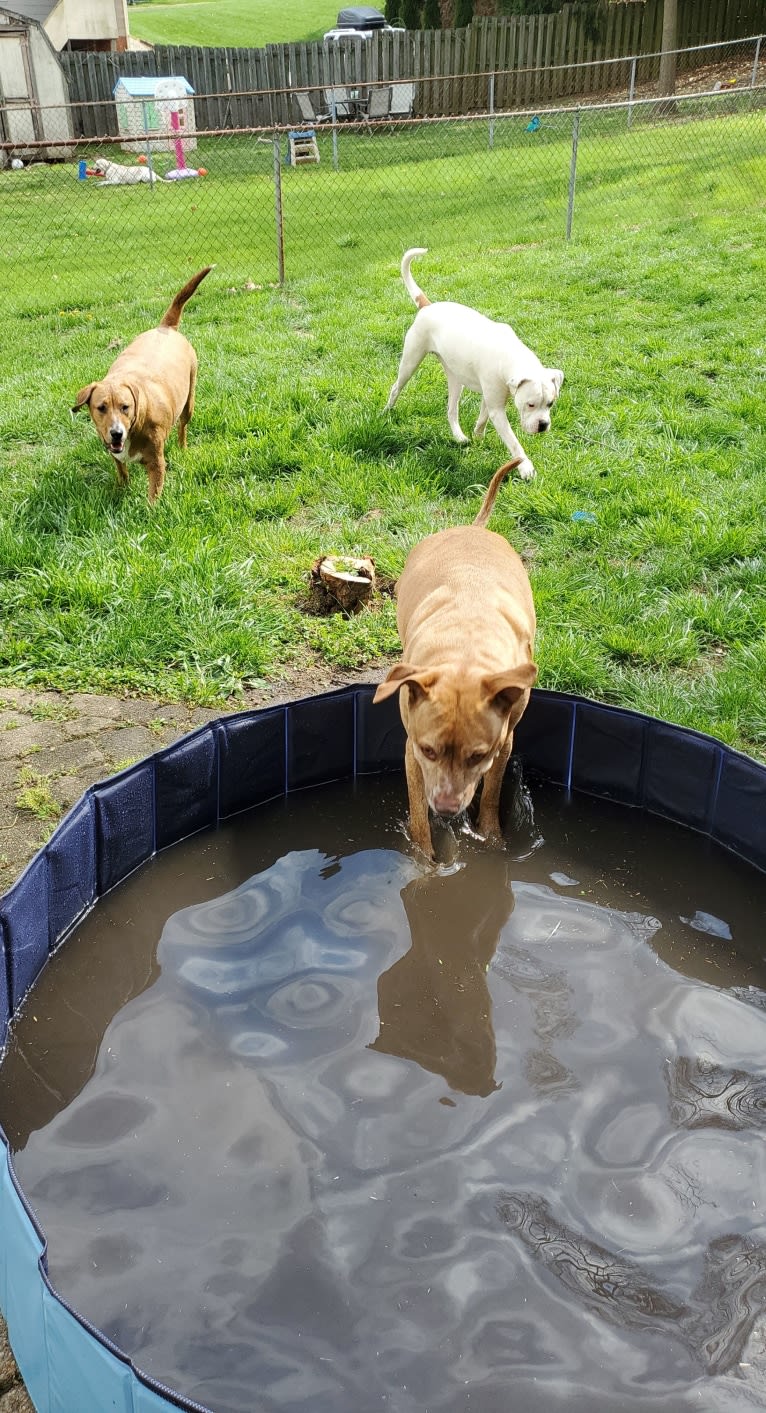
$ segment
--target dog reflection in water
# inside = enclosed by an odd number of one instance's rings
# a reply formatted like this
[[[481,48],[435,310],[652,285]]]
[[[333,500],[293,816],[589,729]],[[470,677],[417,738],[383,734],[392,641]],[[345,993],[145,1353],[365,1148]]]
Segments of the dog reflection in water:
[[[368,1048],[414,1061],[428,1071],[442,1076],[453,1091],[485,1097],[500,1087],[495,1080],[496,1048],[487,972],[514,904],[508,861],[498,854],[477,854],[469,857],[459,871],[449,874],[432,873],[409,882],[401,894],[411,933],[411,949],[378,978],[379,1036]]]

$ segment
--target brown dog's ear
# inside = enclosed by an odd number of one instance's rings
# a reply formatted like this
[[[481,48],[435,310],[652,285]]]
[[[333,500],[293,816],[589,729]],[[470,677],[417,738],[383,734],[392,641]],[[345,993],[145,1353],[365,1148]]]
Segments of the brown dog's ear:
[[[134,426],[142,427],[146,419],[146,399],[143,387],[132,382],[126,382],[125,386],[129,388],[134,400],[135,413],[134,414]]]
[[[96,384],[94,382],[84,387],[78,392],[75,403],[71,409],[72,412],[76,412],[82,406],[89,403],[94,388]]]
[[[435,679],[435,674],[430,671],[418,669],[410,665],[402,663],[392,668],[387,677],[378,687],[373,698],[373,705],[389,697],[402,686],[406,684],[410,687],[411,698],[421,695],[427,695],[429,689]]]
[[[482,688],[497,710],[505,714],[511,710],[523,693],[534,685],[538,675],[538,669],[535,663],[530,662],[483,679]]]

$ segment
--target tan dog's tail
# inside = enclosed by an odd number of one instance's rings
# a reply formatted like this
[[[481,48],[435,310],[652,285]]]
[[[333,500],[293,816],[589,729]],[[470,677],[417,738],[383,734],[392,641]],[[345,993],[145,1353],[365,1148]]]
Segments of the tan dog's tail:
[[[420,309],[432,303],[416,283],[410,272],[410,266],[413,258],[427,253],[427,248],[410,248],[404,255],[401,262],[401,274],[405,287],[416,305]]]
[[[485,527],[491,513],[499,488],[511,470],[518,466],[523,458],[519,457],[500,467],[491,480],[480,509],[473,523],[478,526]]]
[[[184,287],[177,293],[169,307],[161,319],[158,327],[177,329],[179,324],[184,306],[206,276],[216,266],[212,265],[203,269],[190,279]]]

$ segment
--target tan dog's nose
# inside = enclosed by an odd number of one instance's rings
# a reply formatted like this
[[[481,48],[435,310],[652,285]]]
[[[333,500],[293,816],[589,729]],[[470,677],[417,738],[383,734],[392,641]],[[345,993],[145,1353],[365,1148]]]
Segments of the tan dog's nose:
[[[446,817],[453,817],[461,812],[463,805],[462,798],[448,791],[441,791],[434,794],[432,801],[432,808],[436,814]]]

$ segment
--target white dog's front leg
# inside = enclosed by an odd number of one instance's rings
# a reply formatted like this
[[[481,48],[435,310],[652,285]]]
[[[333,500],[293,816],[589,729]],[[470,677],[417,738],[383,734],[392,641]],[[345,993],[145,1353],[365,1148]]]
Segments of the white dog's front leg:
[[[518,474],[522,479],[529,480],[535,476],[535,468],[516,437],[510,424],[504,407],[497,408],[489,407],[488,415],[501,439],[511,454],[512,459],[521,458],[518,468]]]
[[[484,397],[482,397],[481,405],[478,417],[474,429],[473,434],[475,438],[479,438],[483,437],[489,417],[489,412]]]
[[[452,374],[447,372],[448,396],[447,418],[454,440],[461,444],[468,444],[468,439],[462,431],[459,422],[458,411],[460,398],[463,388],[462,383]]]

